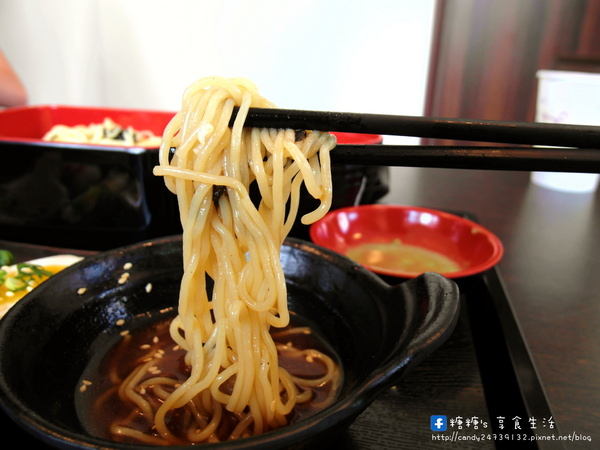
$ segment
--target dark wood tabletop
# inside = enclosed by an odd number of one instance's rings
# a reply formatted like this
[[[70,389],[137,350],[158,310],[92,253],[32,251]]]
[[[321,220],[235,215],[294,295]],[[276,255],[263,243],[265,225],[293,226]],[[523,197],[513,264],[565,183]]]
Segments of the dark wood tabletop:
[[[456,169],[402,168],[394,179],[394,193],[386,198],[387,202],[469,212],[474,214],[480,223],[499,236],[505,248],[505,254],[498,266],[513,310],[562,434],[571,433],[591,437],[593,443],[579,442],[582,448],[593,448],[600,440],[600,200],[598,193],[579,194],[562,192],[540,187],[530,182],[530,172],[460,170]],[[575,448],[578,442],[566,443],[566,448]]]

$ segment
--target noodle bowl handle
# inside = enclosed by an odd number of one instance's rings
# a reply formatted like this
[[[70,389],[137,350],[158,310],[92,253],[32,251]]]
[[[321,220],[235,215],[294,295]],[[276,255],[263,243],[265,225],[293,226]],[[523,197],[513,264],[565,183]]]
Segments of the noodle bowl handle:
[[[400,298],[413,299],[415,303],[403,303],[393,300],[398,300],[394,294],[390,295],[389,300],[395,304],[389,306],[393,314],[404,315],[414,318],[406,330],[402,331],[407,339],[398,339],[389,356],[387,363],[383,365],[382,371],[388,381],[395,381],[414,366],[418,364],[428,356],[444,342],[453,332],[457,322],[460,309],[459,289],[455,282],[437,273],[428,272],[395,286],[392,290],[398,292]],[[397,310],[404,307],[404,311]]]

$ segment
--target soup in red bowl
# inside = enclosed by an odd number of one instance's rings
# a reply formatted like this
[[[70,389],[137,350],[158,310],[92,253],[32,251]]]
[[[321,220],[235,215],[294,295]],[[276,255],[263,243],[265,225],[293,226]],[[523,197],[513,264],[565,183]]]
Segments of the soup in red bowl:
[[[372,204],[337,209],[331,212],[321,220],[311,226],[310,235],[314,243],[344,255],[379,274],[405,278],[411,278],[425,272],[437,272],[449,278],[457,278],[477,274],[494,266],[503,256],[503,246],[498,237],[478,223],[451,213],[430,209],[411,206]]]

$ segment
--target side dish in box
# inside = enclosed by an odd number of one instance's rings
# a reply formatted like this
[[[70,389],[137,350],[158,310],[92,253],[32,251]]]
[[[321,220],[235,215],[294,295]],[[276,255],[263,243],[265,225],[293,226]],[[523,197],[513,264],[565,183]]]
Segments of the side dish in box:
[[[173,112],[114,108],[53,105],[42,105],[38,106],[8,108],[0,111],[0,142],[15,142],[32,143],[55,142],[84,144],[117,145],[128,147],[158,148],[164,128],[173,116]]]
[[[3,162],[0,166],[0,236],[5,240],[67,248],[102,250],[157,237],[179,233],[181,229],[175,196],[165,188],[163,180],[151,174],[157,163],[159,142],[131,142],[132,130],[157,137],[162,135],[164,129],[174,114],[170,112],[67,106],[41,106],[36,107],[10,108],[0,111],[0,150]],[[93,143],[74,142],[72,130],[66,142],[43,140],[56,127],[91,129],[107,138],[114,132],[114,143],[104,140]]]

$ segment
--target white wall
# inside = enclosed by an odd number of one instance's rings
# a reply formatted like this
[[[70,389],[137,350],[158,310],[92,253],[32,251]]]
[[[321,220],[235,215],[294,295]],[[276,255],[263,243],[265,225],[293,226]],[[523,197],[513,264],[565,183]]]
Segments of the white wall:
[[[27,87],[31,104],[67,104],[177,110],[183,90],[194,80],[207,75],[238,76],[253,79],[263,95],[283,108],[371,112],[416,115],[423,113],[435,0],[372,0],[368,2],[353,0],[253,0],[39,0],[1,0],[0,5],[0,45]],[[415,138],[387,138],[385,142],[416,143]]]

